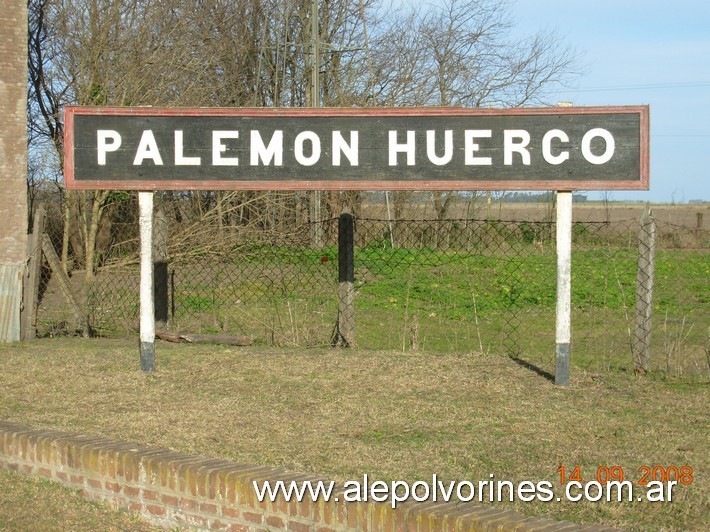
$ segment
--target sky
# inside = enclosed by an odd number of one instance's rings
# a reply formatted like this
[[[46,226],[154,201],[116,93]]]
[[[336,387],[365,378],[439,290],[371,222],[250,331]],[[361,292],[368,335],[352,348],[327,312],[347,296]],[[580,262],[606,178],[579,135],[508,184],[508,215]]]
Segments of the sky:
[[[610,199],[682,203],[692,200],[710,201],[710,0],[518,0],[512,4],[511,14],[515,24],[513,32],[518,38],[549,29],[560,38],[561,43],[580,55],[581,74],[570,89],[551,92],[550,102],[570,101],[577,106],[617,105],[650,105],[650,191],[614,191]],[[598,193],[589,193],[590,200],[600,198]],[[437,0],[427,0],[435,5]]]
[[[694,200],[710,201],[710,3],[706,0],[596,0],[592,1],[566,0],[517,0],[512,10],[516,31],[523,35],[551,29],[570,48],[581,54],[582,73],[571,89],[553,93],[551,101],[571,101],[577,106],[650,104],[650,190],[646,192],[617,191],[611,195],[616,201],[621,199],[681,203]]]

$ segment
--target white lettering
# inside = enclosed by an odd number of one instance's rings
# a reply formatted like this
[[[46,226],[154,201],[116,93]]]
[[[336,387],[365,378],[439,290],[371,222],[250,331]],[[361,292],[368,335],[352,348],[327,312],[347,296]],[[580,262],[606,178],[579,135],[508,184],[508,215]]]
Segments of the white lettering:
[[[566,484],[565,490],[566,492],[566,499],[573,502],[577,502],[581,500],[583,496],[582,494],[572,495],[571,491],[573,487],[579,490],[583,488],[582,483],[575,481],[571,481]]]
[[[315,132],[309,131],[305,131],[298,134],[295,139],[294,151],[294,155],[298,163],[305,166],[311,166],[317,163],[320,158],[321,152],[321,145],[319,137]],[[304,143],[309,140],[311,144],[311,155],[307,157],[304,153]]]
[[[382,502],[386,501],[389,497],[389,487],[387,483],[383,481],[377,480],[371,484],[370,489],[370,497],[373,501],[378,502]]]
[[[397,153],[406,153],[407,166],[415,166],[415,131],[407,131],[406,134],[407,141],[403,144],[399,144],[397,138],[397,131],[392,129],[389,133],[389,166],[397,166],[398,162]]]
[[[176,129],[174,138],[175,142],[175,166],[183,166],[181,165],[189,166],[199,166],[201,163],[201,159],[199,156],[193,157],[184,157],[183,138],[183,131]]]
[[[601,128],[595,128],[587,132],[582,138],[581,149],[583,155],[586,160],[592,164],[599,165],[604,164],[610,160],[613,157],[615,149],[615,142],[614,138],[610,132]],[[592,153],[591,148],[591,141],[597,137],[603,138],[606,144],[604,153],[598,156]]]
[[[436,153],[436,131],[432,130],[427,130],[427,157],[434,165],[441,166],[449,163],[453,156],[453,130],[445,130],[444,135],[444,155],[439,157]]]
[[[155,165],[164,165],[154,136],[152,130],[144,130],[134,159],[133,165],[141,165],[144,159],[152,159]]]
[[[676,481],[669,481],[667,484],[667,490],[666,501],[668,502],[672,502],[672,491],[673,487],[677,485],[679,483]]]
[[[604,495],[602,484],[597,481],[590,481],[585,484],[584,489],[585,500],[592,502],[598,502]],[[594,488],[594,491],[591,489]]]
[[[343,485],[344,490],[342,496],[344,501],[349,502],[362,502],[361,487],[360,482],[353,480],[348,480]]]
[[[106,154],[109,152],[115,152],[121,147],[121,136],[117,131],[111,130],[97,130],[97,162],[99,166],[106,166]],[[113,142],[106,142],[110,140]]]
[[[542,144],[542,154],[546,162],[553,165],[558,165],[569,159],[570,155],[568,151],[562,151],[557,155],[552,155],[551,147],[552,139],[558,139],[563,142],[569,142],[569,137],[564,131],[557,129],[549,130],[543,137]]]
[[[276,166],[283,166],[283,130],[275,130],[269,143],[268,147],[265,146],[259,131],[253,130],[251,132],[250,157],[250,166],[259,166],[259,160],[267,166],[273,163]]]
[[[253,167],[281,167],[294,164],[307,167],[319,164],[324,154],[332,168],[345,167],[356,168],[360,164],[359,131],[334,129],[323,133],[322,139],[316,131],[295,131],[292,145],[284,146],[286,140],[285,130],[219,130],[206,132],[211,138],[211,157],[203,154],[203,141],[191,141],[192,130],[173,130],[174,150],[171,154],[166,136],[171,132],[163,132],[165,137],[157,136],[152,129],[142,130],[139,142],[124,147],[122,136],[117,130],[96,129],[96,160],[99,167],[107,166],[110,154],[134,149],[133,166],[150,165],[163,166],[162,150],[167,150],[176,167],[205,165],[222,166],[239,166],[241,158],[246,166],[246,150],[249,150],[249,164]],[[455,165],[490,167],[494,165],[509,166],[531,166],[533,154],[538,165],[568,165],[574,157],[589,164],[603,165],[614,159],[616,147],[614,135],[608,129],[594,128],[573,135],[557,128],[539,132],[541,136],[533,138],[530,132],[524,129],[442,129],[406,130],[386,130],[388,134],[387,154],[389,167],[412,167],[425,161],[422,151],[426,150],[426,163],[440,167]],[[363,155],[376,157],[368,164],[376,164],[384,155],[385,146],[381,142]],[[581,157],[575,154],[578,145]]]
[[[473,500],[475,496],[475,487],[472,482],[468,481],[460,481],[456,486],[456,494],[458,499],[463,502],[469,502]],[[468,488],[468,495],[464,496],[463,492],[463,488]]]
[[[423,481],[417,481],[412,484],[411,491],[411,495],[412,499],[418,502],[423,502],[429,499],[430,495],[430,488],[429,484]],[[422,488],[421,490],[418,488]]]
[[[664,502],[665,500],[664,495],[665,491],[663,482],[653,480],[655,481],[649,481],[647,485],[646,500],[649,502]]]
[[[238,157],[222,157],[222,153],[227,152],[227,146],[221,142],[225,139],[239,139],[239,131],[218,131],[212,131],[212,164],[215,166],[239,166],[239,161]]]
[[[473,141],[479,138],[492,138],[492,130],[465,130],[464,134],[465,142],[465,165],[492,165],[492,157],[477,157],[473,155],[480,150],[479,144]]]
[[[410,488],[408,483],[403,481],[398,481],[396,480],[392,482],[392,508],[395,508],[399,502],[403,502],[409,499],[410,493]],[[404,492],[401,494],[399,493]]]
[[[332,136],[332,162],[333,166],[341,166],[341,154],[347,158],[351,166],[359,166],[359,161],[358,149],[359,141],[359,135],[358,131],[350,131],[350,143],[346,142],[340,131],[334,130]]]
[[[517,489],[517,494],[519,499],[524,502],[531,502],[536,498],[537,494],[537,486],[530,481],[523,481],[518,484]],[[501,493],[501,489],[500,485],[505,483],[509,483],[509,481],[503,481],[499,484],[499,488],[498,501],[502,500]],[[510,501],[513,502],[513,486],[514,485],[510,484]]]
[[[523,165],[530,166],[530,154],[527,148],[530,142],[530,134],[525,130],[504,130],[504,165],[508,166],[513,164],[513,153],[518,153],[521,157]]]

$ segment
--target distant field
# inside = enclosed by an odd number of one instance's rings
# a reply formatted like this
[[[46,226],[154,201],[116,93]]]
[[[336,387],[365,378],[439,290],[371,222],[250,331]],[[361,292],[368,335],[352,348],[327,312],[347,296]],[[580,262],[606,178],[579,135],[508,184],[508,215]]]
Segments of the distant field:
[[[640,530],[710,530],[710,441],[707,434],[710,390],[706,379],[674,378],[656,374],[640,379],[623,370],[588,371],[573,361],[570,388],[555,387],[544,370],[523,360],[474,352],[441,354],[386,351],[274,349],[266,347],[234,348],[157,344],[157,373],[147,376],[139,372],[136,338],[120,340],[55,339],[0,346],[0,418],[42,427],[115,438],[246,463],[271,465],[299,472],[316,473],[336,480],[359,479],[366,473],[374,480],[431,480],[433,473],[446,480],[478,480],[549,481],[560,494],[559,467],[580,468],[584,480],[595,479],[599,468],[619,466],[636,485],[642,467],[693,467],[693,481],[676,489],[672,503],[618,502],[519,502],[499,504],[526,514]],[[29,504],[10,512],[0,504],[0,514],[22,523],[22,515],[35,511]],[[14,500],[30,501],[23,494]]]
[[[488,209],[485,195],[471,204],[460,199],[447,213],[447,218],[475,218],[484,219],[488,217],[501,220],[534,221],[542,220],[554,213],[549,203],[527,203],[493,202]],[[615,222],[639,219],[645,207],[644,203],[634,203],[610,202],[607,206],[602,202],[586,202],[573,205],[573,221],[590,222]],[[652,210],[656,219],[662,223],[668,223],[694,229],[697,228],[697,213],[703,213],[703,229],[710,229],[710,202],[701,204],[652,204]],[[433,202],[409,204],[405,207],[402,217],[419,219],[436,218]],[[363,207],[363,217],[386,218],[387,214],[385,204],[370,204]]]

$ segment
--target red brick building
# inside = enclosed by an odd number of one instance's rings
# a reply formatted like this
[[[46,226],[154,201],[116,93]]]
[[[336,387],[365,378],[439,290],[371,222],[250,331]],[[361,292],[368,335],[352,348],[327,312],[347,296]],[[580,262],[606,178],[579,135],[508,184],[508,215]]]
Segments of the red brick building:
[[[27,130],[26,113],[27,91],[27,5],[25,0],[0,0],[0,114],[2,118],[0,128],[0,222],[0,341],[19,341],[19,318],[22,295],[22,272],[27,253]]]

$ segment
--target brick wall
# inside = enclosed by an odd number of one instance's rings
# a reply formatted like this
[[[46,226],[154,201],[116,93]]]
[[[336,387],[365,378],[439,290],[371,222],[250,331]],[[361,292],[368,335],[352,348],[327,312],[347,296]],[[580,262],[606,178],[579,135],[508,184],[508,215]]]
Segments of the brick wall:
[[[0,197],[0,263],[13,263],[24,262],[26,255],[27,212],[27,130],[26,126],[27,78],[27,9],[26,0],[0,0],[0,121],[0,189],[3,193]]]
[[[0,217],[0,342],[20,341],[20,309],[22,298],[22,279],[27,251],[27,160],[26,96],[27,86],[27,11],[26,0],[0,0]]]
[[[252,481],[324,480],[310,475],[290,473],[276,468],[238,464],[118,441],[50,430],[35,430],[21,424],[0,421],[0,467],[31,475],[38,475],[80,490],[87,498],[104,501],[115,507],[126,508],[161,526],[233,531],[286,529],[295,531],[382,530],[422,531],[427,530],[605,530],[598,527],[583,527],[542,518],[527,517],[509,510],[496,509],[489,506],[459,503],[401,503],[394,511],[389,504],[362,503],[294,501],[258,502]],[[334,492],[344,493],[340,485]]]

